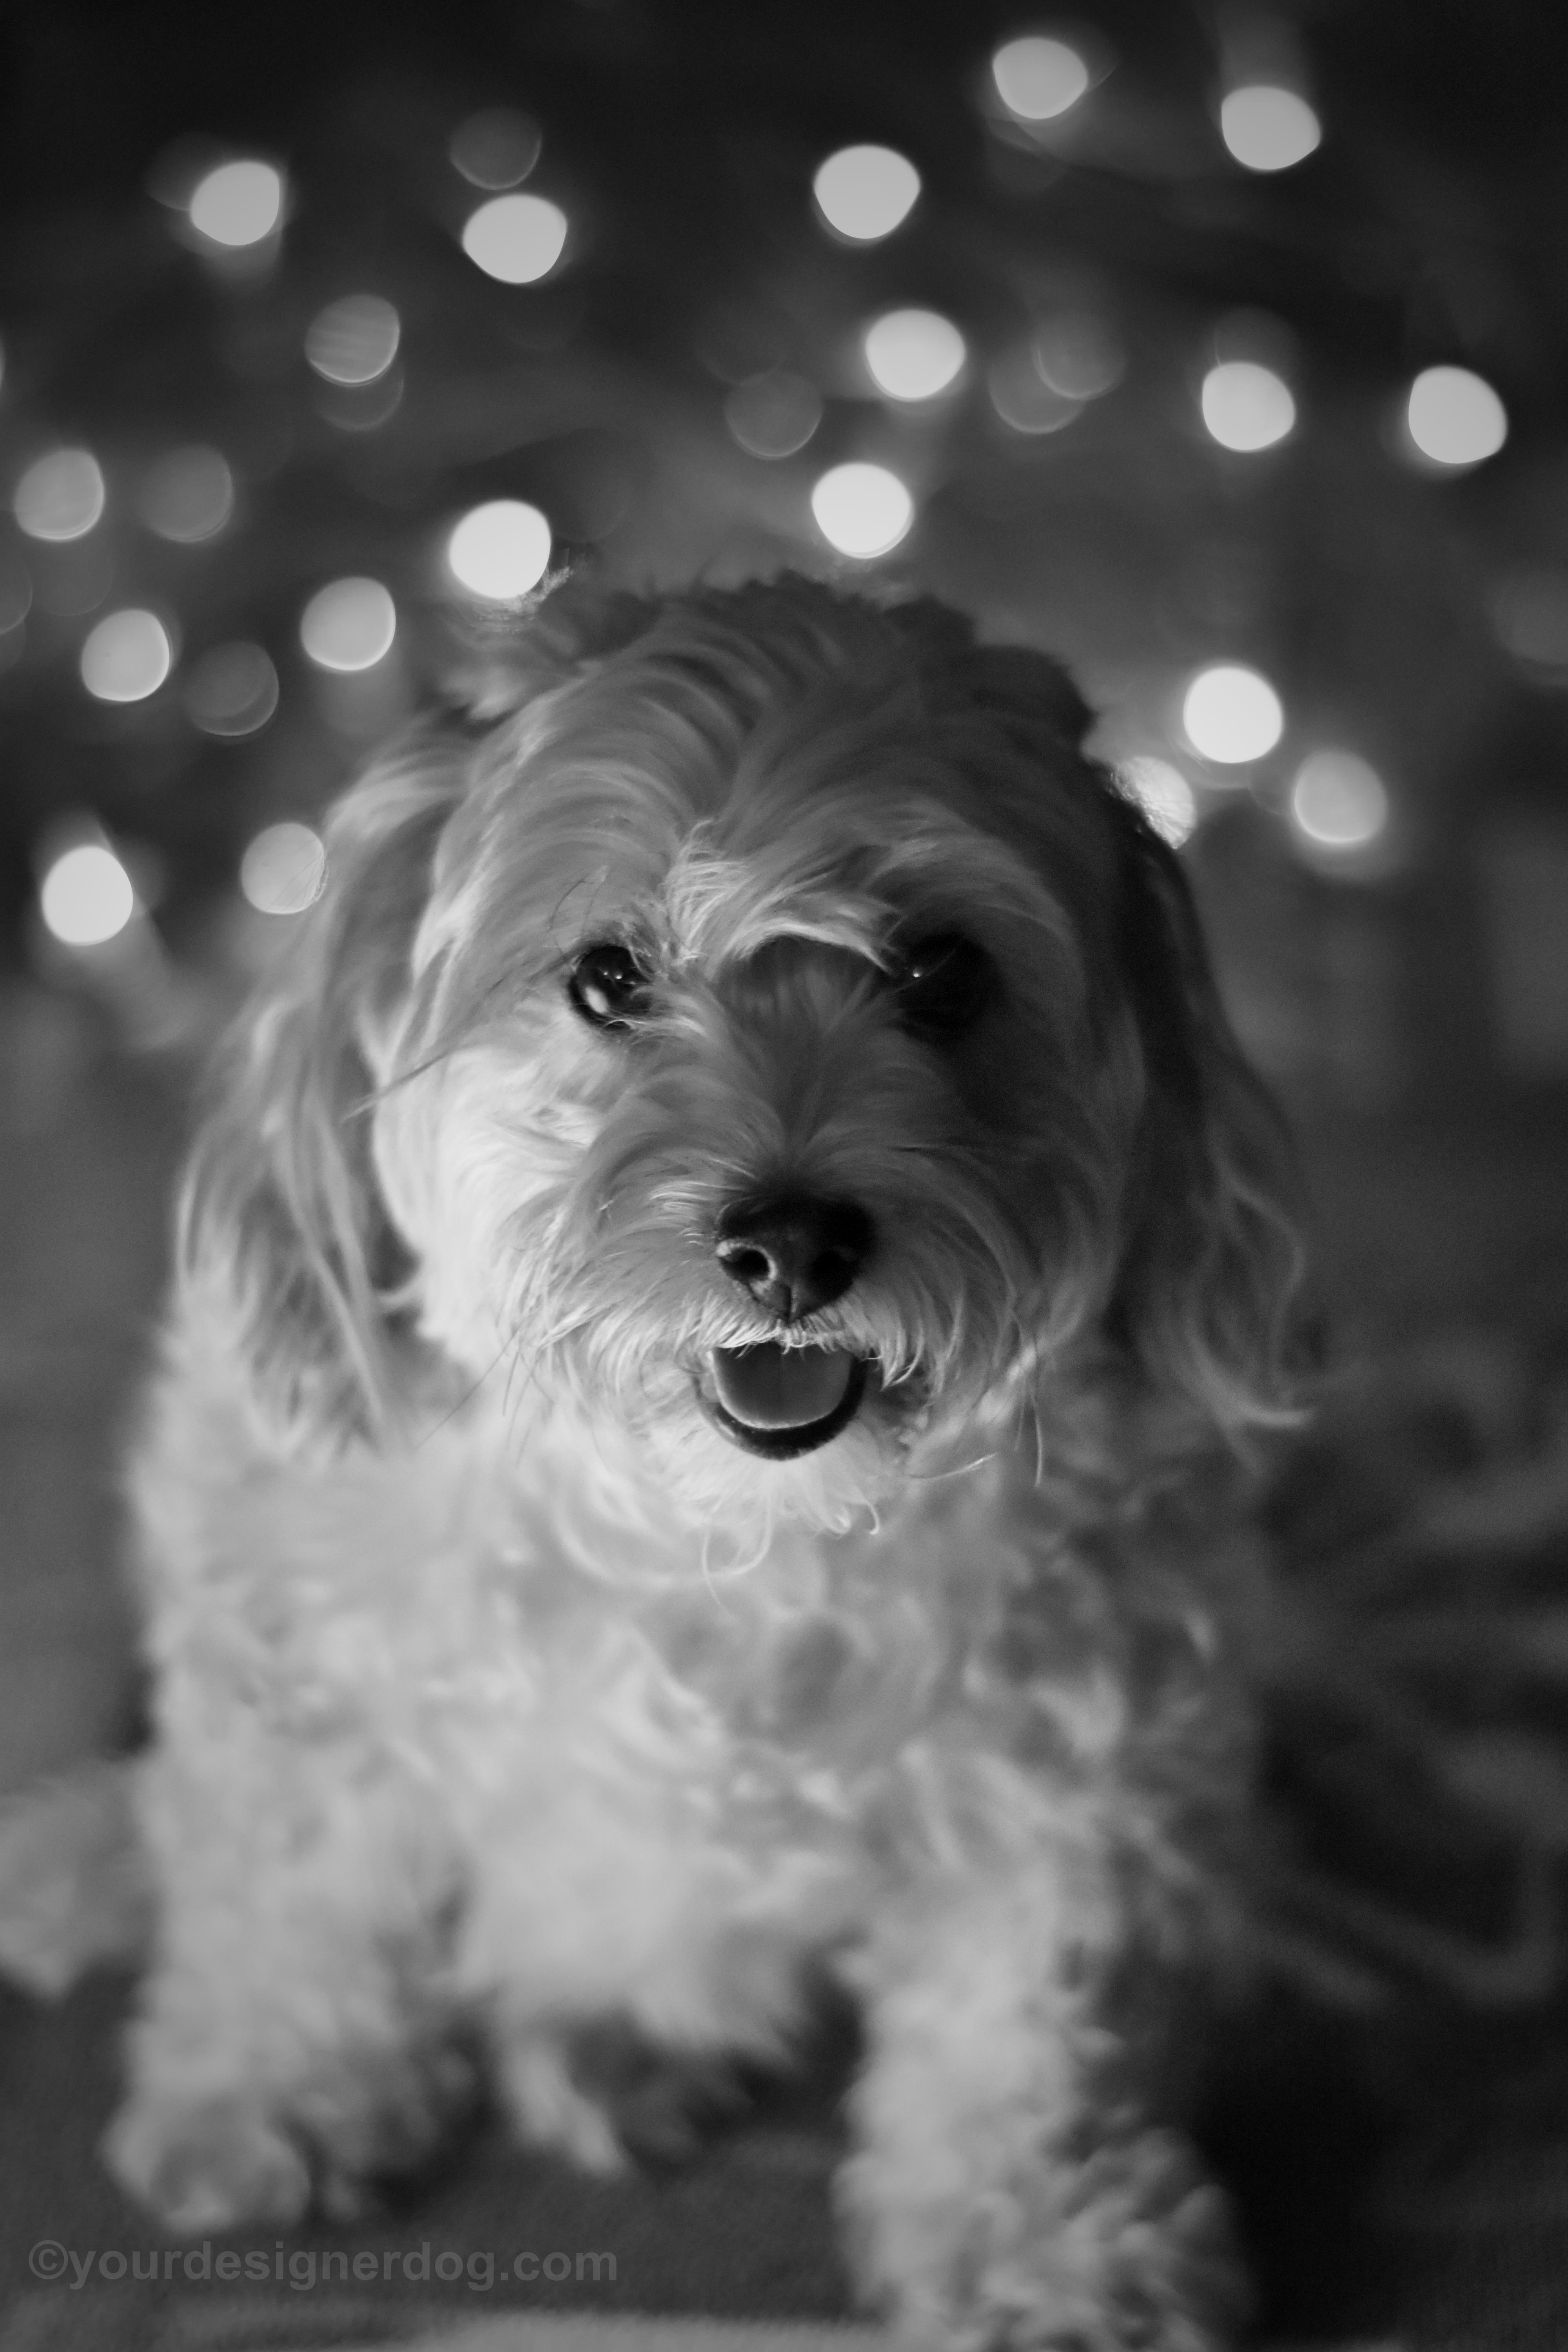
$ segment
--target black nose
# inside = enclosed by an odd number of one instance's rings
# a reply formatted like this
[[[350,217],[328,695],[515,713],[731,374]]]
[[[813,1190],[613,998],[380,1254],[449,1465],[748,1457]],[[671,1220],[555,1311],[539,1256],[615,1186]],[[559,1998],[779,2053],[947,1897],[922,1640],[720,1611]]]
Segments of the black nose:
[[[716,1253],[726,1272],[780,1322],[795,1322],[843,1296],[855,1281],[873,1248],[874,1230],[868,1214],[853,1202],[823,1200],[805,1195],[772,1195],[732,1203],[719,1218]]]

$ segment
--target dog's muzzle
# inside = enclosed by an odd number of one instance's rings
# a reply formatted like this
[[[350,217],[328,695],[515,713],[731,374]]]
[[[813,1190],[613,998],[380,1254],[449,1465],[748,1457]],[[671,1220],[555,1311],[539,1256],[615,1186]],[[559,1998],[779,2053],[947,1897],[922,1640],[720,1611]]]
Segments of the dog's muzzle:
[[[714,1349],[710,1358],[714,1397],[703,1400],[717,1427],[736,1444],[765,1459],[786,1460],[810,1452],[837,1437],[855,1417],[865,1393],[868,1369],[865,1360],[845,1349],[814,1347],[787,1349],[773,1341]]]
[[[789,1326],[837,1300],[854,1285],[874,1246],[874,1229],[868,1214],[856,1202],[796,1191],[751,1195],[730,1203],[718,1221],[715,1253],[726,1275],[780,1326]],[[713,1395],[701,1398],[716,1425],[733,1443],[766,1459],[783,1460],[806,1454],[834,1439],[853,1420],[866,1391],[867,1363],[848,1349],[819,1345],[787,1347],[773,1340],[714,1349],[710,1360]]]

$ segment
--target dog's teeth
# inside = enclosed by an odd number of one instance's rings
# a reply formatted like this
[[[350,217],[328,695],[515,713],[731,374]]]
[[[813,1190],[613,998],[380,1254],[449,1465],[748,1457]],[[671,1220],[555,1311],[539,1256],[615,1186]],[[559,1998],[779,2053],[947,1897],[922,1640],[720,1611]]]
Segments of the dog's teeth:
[[[836,1411],[846,1395],[857,1359],[848,1351],[816,1348],[787,1349],[771,1341],[748,1347],[715,1349],[711,1361],[720,1403],[735,1421],[762,1431],[801,1427],[822,1420]]]

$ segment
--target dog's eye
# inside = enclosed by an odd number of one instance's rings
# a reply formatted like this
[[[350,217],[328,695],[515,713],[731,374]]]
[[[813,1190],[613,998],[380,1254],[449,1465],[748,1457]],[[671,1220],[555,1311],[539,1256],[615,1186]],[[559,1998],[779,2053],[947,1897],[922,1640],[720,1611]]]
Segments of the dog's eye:
[[[620,942],[604,942],[588,949],[574,962],[566,992],[575,1011],[591,1024],[602,1028],[627,1027],[646,1007],[648,989],[647,975],[630,949]]]
[[[893,982],[901,1019],[915,1033],[938,1040],[955,1038],[973,1024],[990,1000],[994,989],[994,970],[985,951],[963,934],[950,931],[920,938],[902,949],[893,972]]]

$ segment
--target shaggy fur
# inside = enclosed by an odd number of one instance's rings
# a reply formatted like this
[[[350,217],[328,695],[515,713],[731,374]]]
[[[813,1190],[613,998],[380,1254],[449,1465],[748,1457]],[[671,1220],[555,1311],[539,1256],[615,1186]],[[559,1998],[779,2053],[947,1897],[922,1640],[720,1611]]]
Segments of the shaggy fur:
[[[1173,2116],[1187,1986],[1226,1918],[1248,1748],[1232,1651],[1248,1601],[1213,1521],[1220,1458],[1282,1410],[1293,1242],[1278,1207],[1274,1122],[1217,1010],[1177,861],[1079,747],[1088,714],[1060,670],[924,601],[891,609],[789,579],[657,601],[561,589],[486,649],[466,712],[419,733],[349,793],[330,827],[328,887],[237,1030],[185,1182],[173,1315],[132,1475],[156,1730],[142,1788],[159,1926],[109,2159],[122,2182],[181,2231],[291,2219],[421,2155],[460,2095],[472,2047],[521,2137],[604,2168],[623,2159],[592,2051],[607,2028],[689,2062],[784,2051],[814,1974],[834,1972],[863,2009],[866,2050],[839,2194],[858,2278],[914,2346],[1195,2352],[1226,2340],[1240,2305],[1223,2215]]]

